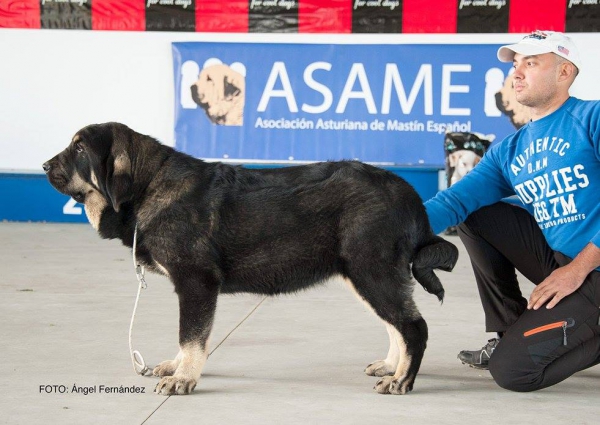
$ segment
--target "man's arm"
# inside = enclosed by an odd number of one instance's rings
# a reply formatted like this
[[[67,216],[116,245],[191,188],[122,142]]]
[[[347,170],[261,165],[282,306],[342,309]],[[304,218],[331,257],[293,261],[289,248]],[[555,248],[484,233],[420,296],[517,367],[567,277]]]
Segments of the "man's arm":
[[[545,303],[549,301],[545,308],[553,308],[560,300],[574,292],[580,287],[589,273],[600,266],[600,248],[593,243],[589,243],[575,258],[571,263],[557,269],[535,288],[530,297],[527,308],[537,310]]]
[[[508,196],[513,195],[514,191],[503,175],[498,158],[502,156],[498,151],[498,145],[487,152],[476,167],[455,184],[440,192],[433,198],[424,203],[433,232],[437,234],[446,228],[460,223],[471,213],[484,206],[492,204]]]

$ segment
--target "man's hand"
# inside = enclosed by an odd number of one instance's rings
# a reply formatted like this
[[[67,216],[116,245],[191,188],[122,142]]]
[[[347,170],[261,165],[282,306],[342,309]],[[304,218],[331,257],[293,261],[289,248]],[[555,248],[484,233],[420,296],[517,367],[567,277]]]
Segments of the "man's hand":
[[[549,300],[546,308],[550,309],[556,305],[561,300],[574,292],[582,285],[584,278],[575,275],[574,271],[570,269],[571,264],[558,268],[553,272],[541,283],[535,288],[530,297],[527,308],[536,310]]]
[[[591,243],[586,246],[574,260],[570,263],[553,271],[548,277],[535,288],[530,297],[527,308],[536,310],[540,308],[544,303],[548,302],[546,308],[551,309],[562,299],[576,291],[582,284],[589,273],[600,265],[600,248]]]

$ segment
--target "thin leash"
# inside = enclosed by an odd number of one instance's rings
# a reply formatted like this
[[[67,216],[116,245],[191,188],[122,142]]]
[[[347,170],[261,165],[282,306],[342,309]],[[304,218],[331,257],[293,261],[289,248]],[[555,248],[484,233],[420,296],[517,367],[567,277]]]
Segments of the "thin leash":
[[[149,367],[146,364],[140,352],[132,349],[132,334],[134,321],[142,288],[147,289],[147,284],[145,280],[145,268],[138,263],[136,258],[137,234],[138,227],[136,222],[133,241],[133,250],[132,255],[134,268],[139,285],[133,311],[129,329],[129,348],[134,370],[137,374],[143,376],[149,371]]]

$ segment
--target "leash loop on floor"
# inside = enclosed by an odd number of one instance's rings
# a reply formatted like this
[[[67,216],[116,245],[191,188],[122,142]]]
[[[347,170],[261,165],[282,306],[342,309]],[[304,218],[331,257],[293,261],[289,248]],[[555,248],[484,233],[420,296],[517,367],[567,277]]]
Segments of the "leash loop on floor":
[[[147,288],[147,284],[145,280],[145,269],[137,261],[136,253],[137,243],[137,225],[136,223],[133,240],[133,251],[132,255],[134,268],[139,285],[131,319],[129,330],[129,346],[133,367],[136,374],[143,376],[149,371],[149,367],[146,364],[140,352],[136,350],[133,350],[132,343],[132,334],[134,321],[140,297],[141,290]]]

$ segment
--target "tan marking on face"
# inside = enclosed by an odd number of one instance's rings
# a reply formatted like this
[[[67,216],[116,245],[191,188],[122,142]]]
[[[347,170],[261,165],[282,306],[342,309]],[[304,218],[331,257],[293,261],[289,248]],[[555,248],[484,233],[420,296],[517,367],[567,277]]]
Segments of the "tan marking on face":
[[[72,142],[73,143],[78,142],[81,138],[79,134],[77,134],[73,137]]]
[[[93,170],[91,172],[91,178],[92,184],[96,186],[97,187],[99,187],[99,184],[97,176]]]
[[[76,171],[70,178],[68,183],[65,188],[67,192],[81,192],[85,193],[89,190],[93,188],[90,184],[85,181]]]

